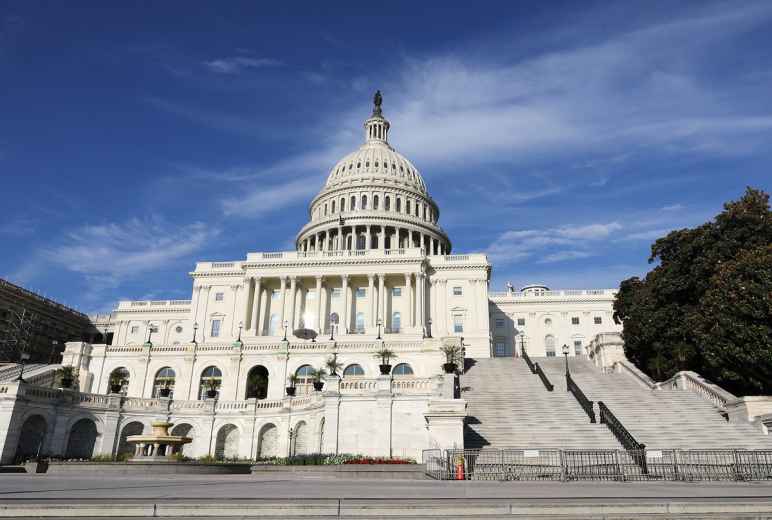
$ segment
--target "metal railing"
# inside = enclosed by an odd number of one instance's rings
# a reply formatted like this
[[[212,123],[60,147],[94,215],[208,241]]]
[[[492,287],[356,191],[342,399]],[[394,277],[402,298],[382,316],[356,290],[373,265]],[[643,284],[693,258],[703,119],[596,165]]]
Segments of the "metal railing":
[[[589,417],[591,423],[596,423],[596,416],[594,410],[594,404],[592,400],[589,400],[577,384],[570,375],[568,372],[566,375],[567,390],[571,392],[577,401]]]
[[[535,370],[537,375],[539,376],[545,387],[550,392],[554,390],[554,386],[549,380],[547,376],[542,369],[538,362],[534,364]]]
[[[532,374],[536,374],[536,369],[533,362],[532,361],[526,351],[525,348],[522,348],[522,355]]]
[[[498,481],[527,480],[549,480],[556,481],[589,480],[639,481],[645,480],[676,481],[724,480],[747,481],[772,479],[772,450],[683,450],[665,449],[661,450],[543,449],[508,448],[504,449],[485,448],[480,450],[424,450],[422,459],[428,476],[440,480],[494,480]],[[640,460],[646,461],[645,465],[641,465]]]
[[[633,458],[633,461],[640,467],[643,474],[648,474],[647,459],[644,454],[646,447],[644,443],[639,443],[629,431],[624,426],[621,422],[602,401],[599,401],[600,423],[606,425],[612,433]]]

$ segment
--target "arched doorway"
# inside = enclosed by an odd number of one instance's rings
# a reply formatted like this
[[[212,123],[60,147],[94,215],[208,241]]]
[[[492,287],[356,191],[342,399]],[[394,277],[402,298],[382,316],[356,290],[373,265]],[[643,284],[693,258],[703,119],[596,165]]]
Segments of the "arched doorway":
[[[171,367],[163,367],[155,375],[152,395],[154,398],[165,397],[173,398],[176,377],[175,372]]]
[[[189,437],[195,439],[195,431],[191,425],[186,423],[179,423],[174,426],[171,430],[171,435],[176,436]],[[189,457],[193,457],[193,443],[183,444],[181,451],[184,456]]]
[[[144,426],[142,422],[134,421],[125,425],[121,431],[116,457],[121,458],[126,455],[130,456],[134,454],[134,445],[129,444],[126,440],[128,436],[137,435],[141,435],[144,430]]]
[[[314,369],[309,365],[303,365],[297,369],[295,373],[298,379],[296,384],[297,394],[302,395],[310,393],[314,379]]]
[[[266,399],[268,391],[269,375],[267,368],[261,365],[257,365],[250,370],[247,376],[245,398],[248,399],[252,398],[261,399]]]
[[[109,378],[110,392],[113,393],[113,387],[117,388],[120,385],[120,389],[118,393],[125,395],[127,394],[130,378],[130,375],[128,370],[124,367],[118,367],[112,371]]]
[[[22,426],[16,452],[16,460],[22,460],[37,456],[43,453],[47,431],[47,422],[41,415],[32,415],[26,419]]]
[[[296,425],[293,432],[292,447],[292,455],[301,455],[309,453],[310,449],[310,433],[308,425],[304,421],[300,421]]]
[[[205,400],[208,396],[208,392],[213,390],[216,394],[213,398],[219,398],[219,389],[222,383],[222,372],[217,366],[209,366],[203,370],[201,376],[199,384],[199,400]]]
[[[96,424],[92,419],[86,418],[82,418],[75,423],[71,428],[65,454],[66,458],[83,459],[90,459],[94,454],[94,450],[98,434]]]
[[[234,424],[225,424],[217,433],[215,449],[215,458],[219,460],[238,458],[239,430]]]
[[[274,424],[270,423],[263,426],[260,431],[258,438],[258,448],[257,450],[258,458],[267,458],[279,456],[278,435],[278,429]]]

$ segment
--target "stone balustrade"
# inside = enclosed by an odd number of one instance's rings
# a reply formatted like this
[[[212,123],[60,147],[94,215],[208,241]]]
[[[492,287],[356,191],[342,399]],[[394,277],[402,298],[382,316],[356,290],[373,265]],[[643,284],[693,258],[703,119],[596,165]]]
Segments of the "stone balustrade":
[[[614,289],[594,289],[590,290],[546,290],[539,293],[529,293],[517,291],[513,292],[505,291],[490,291],[488,296],[492,299],[502,298],[534,300],[554,298],[579,297],[584,298],[590,297],[605,298],[603,299],[614,297],[617,291]],[[473,255],[450,255],[453,256],[475,256]]]

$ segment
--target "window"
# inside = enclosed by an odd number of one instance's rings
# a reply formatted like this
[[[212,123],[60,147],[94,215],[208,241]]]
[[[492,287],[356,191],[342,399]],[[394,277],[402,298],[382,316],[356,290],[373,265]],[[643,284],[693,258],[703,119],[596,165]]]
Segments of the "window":
[[[461,296],[463,295],[463,291],[462,287],[458,286],[454,286],[456,287],[453,287],[453,295],[456,296]]]
[[[572,317],[571,320],[572,325],[579,325],[580,321],[579,322],[579,317]]]
[[[461,316],[454,316],[453,319],[454,333],[462,333],[464,332],[463,321],[463,317]]]
[[[392,373],[395,376],[407,376],[414,375],[413,369],[406,363],[400,363],[393,368]]]
[[[276,289],[275,289],[271,291],[271,299],[274,300],[278,300],[280,296],[280,290]]]
[[[409,214],[410,214],[411,210],[411,202],[410,200],[406,200],[405,204],[406,208],[406,213]]]
[[[183,331],[183,327],[178,325],[175,329],[175,332],[178,333],[182,333]]]
[[[296,388],[298,388],[298,393],[302,394],[306,394],[310,392],[310,389],[314,380],[313,375],[315,370],[309,365],[303,365],[297,369],[295,373],[298,378],[298,380],[296,384]]]
[[[400,312],[393,312],[392,317],[391,332],[397,333],[400,331],[401,325],[401,316]]]
[[[379,199],[378,195],[375,195],[373,198],[373,208],[374,210],[378,210],[379,208]]]
[[[364,376],[365,373],[362,367],[358,364],[351,364],[346,367],[343,372],[343,377],[351,377]]]
[[[215,301],[223,301],[224,297],[224,293],[221,292],[217,292],[215,295]]]
[[[366,195],[362,195],[361,200],[361,209],[365,210],[366,208],[367,210],[367,201],[368,203],[367,197]]]
[[[555,338],[551,335],[547,335],[545,338],[545,351],[547,357],[556,357],[555,342]]]
[[[364,333],[365,331],[365,317],[363,312],[358,312],[357,314],[356,312],[355,323],[355,328],[357,333]]]
[[[111,387],[115,381],[116,386],[120,384],[120,389],[119,393],[126,395],[128,388],[129,383],[130,375],[128,371],[125,367],[119,367],[112,371],[109,379]],[[113,388],[110,388],[111,393]]]
[[[130,332],[131,334],[135,334],[138,333],[139,329],[139,326],[131,326]]]
[[[345,211],[345,200],[346,199],[342,198],[340,200],[340,211],[343,212]]]
[[[366,288],[360,287],[361,288],[356,288],[356,297],[358,298],[362,298],[366,297]]]
[[[175,380],[175,371],[169,367],[162,367],[156,374],[153,386],[152,397],[157,398],[162,396],[161,389],[168,389],[169,393],[166,397],[172,398],[173,396]]]
[[[517,321],[517,325],[520,326],[525,326],[525,318],[518,318]]]
[[[583,348],[582,341],[580,340],[575,340],[574,342],[575,354],[578,355],[582,355],[583,353]]]
[[[390,197],[388,196],[387,195],[384,199],[384,209],[387,211],[391,210],[390,209]]]
[[[552,321],[551,318],[546,318],[544,321],[544,323],[546,327],[550,327],[552,325]]]
[[[355,196],[351,196],[350,201],[350,211],[352,211],[356,209],[356,198]]]
[[[495,324],[496,328],[503,328],[505,324],[505,320],[502,318],[496,318],[495,320]]]
[[[220,369],[214,366],[210,366],[205,368],[201,375],[199,386],[199,393],[198,400],[204,400],[210,396],[207,395],[209,391],[214,391],[215,395],[211,398],[219,398],[219,389],[222,383],[222,373]]]
[[[331,212],[334,213],[335,213],[336,207],[336,202],[333,200],[331,203]]]
[[[602,317],[598,316],[595,316],[594,319],[594,324],[598,325],[602,324]]]
[[[401,211],[401,200],[402,199],[398,198],[396,200],[396,211],[399,212]]]
[[[494,355],[497,357],[502,357],[507,356],[506,342],[502,341],[496,341],[495,346],[495,350]]]
[[[333,288],[332,290],[331,297],[335,299],[340,298],[342,293],[342,289],[340,288]]]
[[[221,320],[219,319],[214,319],[211,323],[211,330],[210,337],[219,337],[220,333]]]
[[[366,248],[366,239],[365,235],[359,235],[356,240],[357,248],[358,250],[362,250]]]
[[[392,291],[392,297],[400,297],[402,294],[402,288],[400,287],[393,287],[391,291]]]

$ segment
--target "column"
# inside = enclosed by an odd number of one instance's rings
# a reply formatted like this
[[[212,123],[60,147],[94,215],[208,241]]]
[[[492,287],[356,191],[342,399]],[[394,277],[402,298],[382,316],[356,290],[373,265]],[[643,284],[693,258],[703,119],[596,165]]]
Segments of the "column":
[[[286,277],[282,276],[280,279],[280,310],[281,308],[280,314],[279,327],[283,329],[285,318],[286,282]]]
[[[290,304],[289,311],[288,326],[290,330],[294,330],[296,327],[296,306],[297,284],[297,277],[293,276],[290,279]]]
[[[348,275],[342,275],[342,289],[343,311],[343,315],[340,324],[343,328],[343,333],[348,333],[349,326],[350,324],[348,320],[349,309],[348,296]]]
[[[338,225],[337,230],[337,239],[338,243],[337,247],[338,251],[343,249],[342,234],[342,227]]]
[[[375,327],[375,315],[377,311],[376,300],[376,296],[374,292],[374,274],[368,274],[368,312],[367,323],[370,328]]]
[[[424,273],[417,273],[416,277],[417,299],[416,306],[417,304],[417,310],[416,317],[418,326],[423,329],[425,322],[425,308],[426,304],[425,299],[425,289],[426,281]]]
[[[235,338],[238,334],[236,329],[237,329],[238,324],[237,307],[240,291],[241,286],[236,284],[237,285],[230,285],[233,293],[233,304],[231,316],[231,336]],[[242,325],[246,326],[249,325],[245,323]]]
[[[367,225],[366,228],[366,245],[365,249],[367,250],[371,249],[372,245],[371,225]]]
[[[211,291],[211,285],[205,286],[205,290],[206,289],[204,298],[205,298],[204,304],[203,321],[199,324],[201,324],[202,336],[202,343],[204,343],[208,332],[206,326],[207,328],[207,315],[209,299]]]
[[[265,326],[264,319],[266,311],[270,309],[270,295],[268,287],[266,287],[265,290],[261,290],[258,295],[259,299],[258,307],[260,311],[255,319],[256,329],[255,334],[259,336],[264,335]],[[266,298],[267,301],[264,304],[264,294],[267,295]]]
[[[322,334],[324,322],[322,314],[322,292],[323,276],[316,276],[316,299],[317,303],[316,314],[316,328],[317,332],[321,335]]]
[[[251,329],[255,328],[255,336],[260,336],[261,331],[260,328],[260,306],[262,302],[260,301],[263,295],[263,279],[257,275],[255,278],[255,294],[252,300],[252,323],[247,327]]]
[[[381,320],[382,326],[385,327],[387,322],[386,315],[386,305],[385,282],[385,274],[382,273],[378,275],[379,279],[378,302],[378,308],[377,313]]]
[[[414,327],[414,296],[411,278],[413,276],[409,273],[405,273],[405,281],[406,291],[408,298],[409,306],[409,310],[408,319],[406,325],[410,327]]]
[[[378,243],[378,248],[382,250],[385,250],[385,237],[386,235],[385,226],[381,226],[379,234]]]

